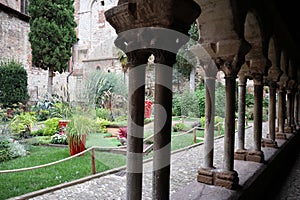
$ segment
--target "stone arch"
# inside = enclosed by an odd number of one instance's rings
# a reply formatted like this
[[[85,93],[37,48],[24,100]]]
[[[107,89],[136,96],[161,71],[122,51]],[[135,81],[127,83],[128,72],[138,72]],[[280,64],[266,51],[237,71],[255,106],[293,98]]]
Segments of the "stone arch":
[[[268,67],[267,65],[268,61],[264,55],[263,52],[263,42],[261,24],[260,24],[258,19],[256,13],[252,11],[249,11],[246,16],[245,22],[244,27],[245,25],[245,33],[244,33],[246,41],[250,43],[252,47],[249,53],[245,56],[245,60],[247,61],[250,68],[250,71],[255,72],[253,73],[266,74],[267,73]]]
[[[262,54],[262,37],[260,25],[257,19],[255,14],[252,12],[248,12],[246,16],[245,22],[244,27],[245,25],[245,30],[244,34],[245,38],[252,46],[252,48],[248,54],[249,55],[258,56]]]
[[[273,66],[277,67],[277,58],[275,44],[274,37],[271,37],[269,41],[268,52],[268,58],[271,62],[272,68]]]

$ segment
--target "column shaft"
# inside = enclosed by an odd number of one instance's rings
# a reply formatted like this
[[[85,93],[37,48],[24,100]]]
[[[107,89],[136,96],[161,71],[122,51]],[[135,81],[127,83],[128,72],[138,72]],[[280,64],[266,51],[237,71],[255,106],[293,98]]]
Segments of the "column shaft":
[[[152,192],[153,199],[169,199],[170,181],[170,172],[171,138],[172,107],[172,67],[167,66],[158,64],[155,68],[155,96],[154,125],[154,146],[153,169],[153,194]]]
[[[287,93],[287,105],[286,103],[287,109],[287,126],[290,127],[291,127],[291,120],[292,112],[291,114],[292,104],[292,94],[290,90],[288,90]]]
[[[145,86],[145,67],[130,67],[129,70],[129,103],[128,124],[127,147],[127,175],[126,186],[127,200],[137,199],[142,199],[142,186],[143,164],[143,138],[144,116]]]
[[[246,80],[239,80],[239,91],[238,111],[238,149],[244,150],[245,148],[245,112],[246,94]]]
[[[273,141],[275,141],[275,129],[276,123],[275,125],[276,115],[276,87],[275,83],[270,83],[269,92],[269,131],[270,139]]]
[[[233,171],[234,169],[234,150],[235,120],[235,78],[231,77],[225,77],[226,87],[226,110],[225,125],[224,146],[224,169],[228,171]]]
[[[213,166],[214,146],[214,126],[215,106],[215,78],[207,77],[205,80],[206,90],[205,119],[205,124],[204,145],[204,163],[203,167],[206,168],[212,168]]]
[[[284,133],[284,126],[285,118],[284,111],[285,113],[284,104],[284,98],[285,98],[283,89],[281,87],[278,92],[278,132],[280,133]]]
[[[255,83],[254,88],[254,150],[259,151],[261,151],[261,147],[262,131],[262,107],[263,89],[263,85],[256,85]]]

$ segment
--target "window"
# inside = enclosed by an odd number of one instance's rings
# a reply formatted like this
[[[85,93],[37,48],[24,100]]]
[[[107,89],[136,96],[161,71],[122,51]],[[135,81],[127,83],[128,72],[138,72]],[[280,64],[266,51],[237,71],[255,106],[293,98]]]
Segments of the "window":
[[[21,2],[20,9],[21,13],[28,15],[28,0],[21,0]]]

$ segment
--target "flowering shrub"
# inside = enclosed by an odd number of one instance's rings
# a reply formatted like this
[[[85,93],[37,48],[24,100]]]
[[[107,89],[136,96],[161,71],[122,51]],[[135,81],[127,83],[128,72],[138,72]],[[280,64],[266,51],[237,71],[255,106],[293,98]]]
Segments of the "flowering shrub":
[[[51,136],[51,138],[50,143],[55,144],[63,144],[67,145],[68,143],[67,135],[65,134],[55,134]]]

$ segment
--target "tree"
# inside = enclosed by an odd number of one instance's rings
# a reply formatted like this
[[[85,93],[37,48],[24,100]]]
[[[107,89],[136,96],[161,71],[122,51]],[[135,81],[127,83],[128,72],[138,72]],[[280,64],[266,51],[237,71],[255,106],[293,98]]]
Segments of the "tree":
[[[195,55],[190,51],[190,47],[196,44],[198,44],[197,43],[199,39],[198,26],[196,22],[194,22],[191,26],[189,33],[190,40],[184,45],[180,48],[176,57],[176,61],[177,61],[176,65],[174,65],[175,69],[177,68],[178,72],[182,73],[185,76],[189,76],[190,80],[190,88],[193,93],[195,90],[195,67],[197,64],[197,59]]]
[[[52,95],[53,77],[55,72],[63,73],[67,69],[70,58],[72,54],[72,46],[77,41],[76,36],[75,28],[77,25],[74,19],[74,5],[73,7],[74,0],[54,0],[50,1],[40,0],[31,0],[29,5],[30,25],[29,42],[30,40],[32,51],[32,62],[34,66],[48,71],[48,85],[47,90],[50,96]]]

